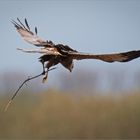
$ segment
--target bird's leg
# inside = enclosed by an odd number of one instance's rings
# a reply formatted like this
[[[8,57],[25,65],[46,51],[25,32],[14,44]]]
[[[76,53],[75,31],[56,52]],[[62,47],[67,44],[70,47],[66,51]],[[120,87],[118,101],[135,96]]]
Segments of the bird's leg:
[[[49,60],[45,66],[44,67],[44,63],[43,66],[45,71],[45,67],[47,69],[44,74],[45,75],[42,80],[42,83],[45,83],[46,79],[47,80],[49,68],[51,67],[50,62]]]
[[[48,72],[57,68],[58,67],[55,67],[51,68],[47,68],[47,72],[46,70],[45,72],[44,76],[45,75],[42,80],[42,83],[45,83],[48,77]]]
[[[42,65],[43,70],[42,75],[45,75],[46,72],[45,71],[44,61],[41,61],[40,59],[40,61]]]
[[[48,70],[45,71],[45,76],[44,76],[42,81],[43,83],[47,80],[48,74],[48,72],[51,70],[56,68],[49,69],[53,66],[54,66],[55,62],[54,64],[54,59],[51,59],[51,61],[50,59],[44,67]]]
[[[42,64],[43,66],[43,70],[42,75],[45,75],[46,72],[45,71],[44,63]]]
[[[45,71],[44,75],[45,75],[42,80],[42,83],[45,83],[46,79],[47,81],[48,73],[49,69],[47,67],[47,71]]]

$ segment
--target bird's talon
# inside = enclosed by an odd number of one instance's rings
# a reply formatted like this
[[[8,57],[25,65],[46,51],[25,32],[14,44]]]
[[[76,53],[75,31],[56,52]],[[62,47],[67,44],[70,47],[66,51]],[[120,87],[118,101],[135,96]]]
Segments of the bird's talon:
[[[45,75],[46,72],[44,71],[43,70],[42,75]]]
[[[45,83],[48,77],[48,76],[47,72],[46,75],[43,77],[42,82],[43,83]]]

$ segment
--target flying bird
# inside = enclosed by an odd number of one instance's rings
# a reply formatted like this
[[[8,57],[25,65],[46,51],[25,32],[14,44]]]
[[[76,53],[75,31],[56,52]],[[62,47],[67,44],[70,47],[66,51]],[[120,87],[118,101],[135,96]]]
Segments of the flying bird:
[[[37,32],[37,27],[35,27],[35,32],[31,31],[31,30],[26,18],[24,25],[17,17],[17,21],[12,20],[12,22],[17,30],[18,32],[25,41],[34,45],[38,47],[39,48],[33,49],[19,49],[18,47],[18,50],[29,53],[38,53],[42,54],[39,60],[42,63],[43,71],[41,74],[31,77],[28,77],[19,87],[13,95],[9,101],[6,105],[4,109],[4,111],[7,111],[8,108],[19,91],[23,86],[25,84],[29,81],[38,77],[42,75],[46,75],[43,78],[43,82],[45,82],[48,76],[48,72],[54,69],[56,68],[54,67],[52,67],[60,63],[61,64],[67,69],[71,72],[74,66],[73,61],[74,60],[91,59],[95,59],[100,60],[111,63],[116,61],[119,62],[127,62],[139,57],[140,57],[140,50],[136,50],[127,52],[110,54],[98,54],[82,53],[75,50],[66,45],[60,44],[55,44],[54,42],[50,41],[45,41],[42,39],[37,35],[38,31]]]
[[[38,53],[42,54],[39,60],[42,63],[43,69],[42,75],[46,75],[45,76],[43,79],[44,82],[47,78],[48,72],[50,69],[52,67],[60,63],[61,64],[67,69],[71,72],[74,66],[73,61],[73,60],[92,59],[96,59],[111,63],[116,61],[121,62],[127,62],[139,57],[140,57],[140,50],[136,50],[127,52],[110,54],[98,54],[82,53],[75,50],[66,45],[60,44],[55,44],[54,42],[50,41],[46,41],[40,38],[37,34],[37,27],[35,27],[35,31],[34,32],[30,30],[30,27],[27,21],[27,19],[25,19],[25,24],[23,24],[17,17],[17,21],[12,20],[12,22],[18,32],[25,41],[34,45],[38,47],[39,48],[33,49],[26,49],[28,50],[21,49],[17,49],[24,52],[31,53]]]

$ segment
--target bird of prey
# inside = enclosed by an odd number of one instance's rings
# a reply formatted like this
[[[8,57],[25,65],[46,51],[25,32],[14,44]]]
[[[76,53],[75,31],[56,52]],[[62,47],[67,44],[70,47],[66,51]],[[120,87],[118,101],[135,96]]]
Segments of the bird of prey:
[[[12,22],[17,30],[18,32],[24,40],[38,47],[38,49],[30,49],[26,50],[22,49],[18,49],[24,52],[31,53],[39,53],[43,55],[38,60],[42,63],[43,69],[42,75],[46,75],[45,76],[43,79],[44,82],[47,78],[48,72],[51,67],[56,65],[60,63],[61,64],[67,69],[71,72],[73,68],[74,64],[73,65],[73,60],[92,59],[96,59],[111,63],[116,61],[121,62],[127,62],[139,57],[140,57],[140,50],[131,51],[127,52],[110,54],[96,54],[82,53],[75,50],[66,45],[60,44],[55,44],[51,41],[45,41],[39,37],[37,35],[37,29],[35,26],[35,32],[32,32],[26,19],[25,20],[25,24],[23,24],[17,17],[17,21],[12,20]]]

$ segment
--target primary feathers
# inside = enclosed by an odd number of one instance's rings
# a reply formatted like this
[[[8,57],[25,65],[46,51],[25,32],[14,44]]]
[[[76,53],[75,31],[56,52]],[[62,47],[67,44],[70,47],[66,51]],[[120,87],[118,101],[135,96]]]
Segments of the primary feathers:
[[[78,60],[87,59],[96,59],[111,63],[112,62],[118,61],[119,62],[127,62],[139,57],[140,57],[140,50],[134,51],[125,52],[121,53],[107,54],[97,54],[81,53],[73,49],[66,45],[60,44],[55,44],[51,41],[45,41],[39,37],[37,35],[37,27],[35,27],[35,32],[32,32],[26,19],[25,20],[25,26],[17,17],[17,22],[13,20],[12,22],[21,36],[25,41],[34,45],[42,48],[27,50],[19,49],[25,52],[32,53],[39,53],[43,54],[39,59],[43,66],[43,71],[44,75],[46,73],[45,69],[47,69],[47,71],[53,66],[58,64],[59,63],[61,64],[70,71],[72,71],[73,67],[73,61],[74,59]]]

